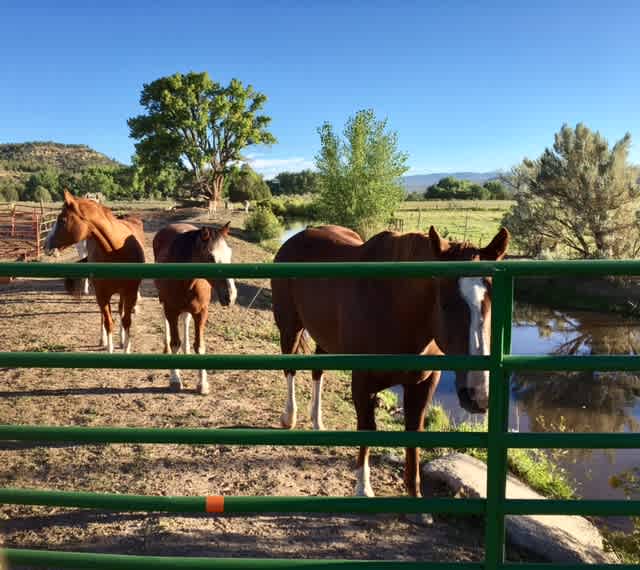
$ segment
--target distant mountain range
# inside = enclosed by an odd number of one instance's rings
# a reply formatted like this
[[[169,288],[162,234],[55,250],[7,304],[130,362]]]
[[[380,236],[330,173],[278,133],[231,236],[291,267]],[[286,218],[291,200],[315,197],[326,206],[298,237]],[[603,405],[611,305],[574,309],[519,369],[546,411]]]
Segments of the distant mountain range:
[[[466,180],[477,183],[482,184],[487,181],[498,177],[500,171],[492,171],[488,172],[447,172],[405,176],[401,178],[407,191],[415,191],[424,190],[428,187],[436,183],[443,178],[450,176],[459,179]]]

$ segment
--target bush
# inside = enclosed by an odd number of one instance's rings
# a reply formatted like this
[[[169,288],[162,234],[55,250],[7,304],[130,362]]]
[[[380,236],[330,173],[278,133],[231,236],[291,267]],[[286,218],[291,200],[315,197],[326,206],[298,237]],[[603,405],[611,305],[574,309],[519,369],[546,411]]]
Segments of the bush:
[[[17,202],[20,198],[18,191],[14,188],[8,187],[3,189],[0,193],[0,201],[9,202]]]
[[[283,229],[277,218],[269,208],[263,206],[259,206],[245,219],[245,228],[254,240],[259,241],[274,239],[280,235]]]
[[[36,187],[33,197],[34,201],[41,202],[39,201],[46,202],[52,202],[52,197],[49,191],[43,186]]]
[[[320,217],[319,208],[316,202],[311,200],[298,197],[276,197],[265,200],[258,201],[258,207],[268,208],[273,214],[279,218],[300,218],[310,220],[318,220]]]

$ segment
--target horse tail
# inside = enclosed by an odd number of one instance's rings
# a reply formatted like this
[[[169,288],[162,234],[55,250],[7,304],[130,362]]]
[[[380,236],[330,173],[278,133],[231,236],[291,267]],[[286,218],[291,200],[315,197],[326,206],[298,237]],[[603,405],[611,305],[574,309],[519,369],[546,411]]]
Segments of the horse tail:
[[[81,297],[83,293],[84,283],[87,278],[72,278],[68,277],[64,279],[64,287],[67,293],[75,297]],[[89,258],[85,257],[76,263],[86,263]]]

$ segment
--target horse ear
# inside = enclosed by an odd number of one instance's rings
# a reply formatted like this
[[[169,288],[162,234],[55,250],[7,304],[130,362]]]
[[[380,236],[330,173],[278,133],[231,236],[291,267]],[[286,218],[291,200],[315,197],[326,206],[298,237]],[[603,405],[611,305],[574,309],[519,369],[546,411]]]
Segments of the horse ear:
[[[75,200],[74,196],[65,188],[64,191],[64,201],[67,205],[71,205]]]
[[[220,235],[224,237],[228,236],[230,229],[230,221],[228,221],[219,231]]]
[[[204,242],[208,241],[211,237],[211,232],[209,228],[207,227],[202,227],[200,231],[200,237],[203,242]]]
[[[432,244],[433,249],[437,257],[442,256],[449,248],[448,241],[444,239],[439,235],[434,226],[430,226],[428,234]]]
[[[488,245],[481,250],[481,258],[491,260],[501,260],[506,253],[508,246],[510,235],[507,229],[503,227],[500,230]]]

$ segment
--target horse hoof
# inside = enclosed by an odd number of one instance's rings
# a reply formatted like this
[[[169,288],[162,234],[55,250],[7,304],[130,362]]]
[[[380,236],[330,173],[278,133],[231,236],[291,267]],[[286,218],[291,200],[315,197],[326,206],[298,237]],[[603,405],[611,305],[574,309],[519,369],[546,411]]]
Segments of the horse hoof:
[[[427,513],[414,513],[410,514],[407,514],[406,517],[409,522],[422,526],[429,526],[433,525],[434,520],[431,514]]]
[[[183,388],[183,386],[181,382],[171,382],[169,385],[169,390],[172,392],[180,392]]]
[[[313,430],[318,431],[325,431],[326,428],[322,422],[315,424],[314,422],[313,426]]]
[[[210,387],[208,383],[204,384],[200,384],[198,387],[198,391],[200,395],[208,395],[210,392]]]
[[[287,429],[292,429],[295,427],[297,418],[295,414],[291,415],[285,413],[281,415],[280,421],[282,428]]]

